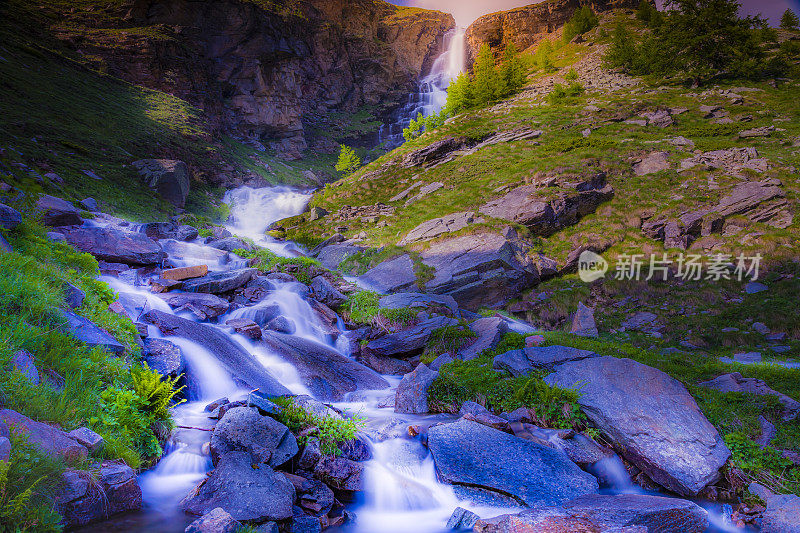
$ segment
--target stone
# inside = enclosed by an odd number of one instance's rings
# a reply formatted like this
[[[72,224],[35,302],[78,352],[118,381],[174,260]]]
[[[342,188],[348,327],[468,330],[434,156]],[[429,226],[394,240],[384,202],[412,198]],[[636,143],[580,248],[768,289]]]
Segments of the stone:
[[[77,309],[81,307],[86,297],[86,293],[74,285],[65,281],[63,284],[64,300],[65,304],[71,309]]]
[[[644,311],[640,311],[629,317],[621,325],[627,330],[640,330],[651,324],[658,318],[654,313]]]
[[[314,221],[319,220],[323,218],[330,213],[325,209],[320,207],[312,207],[309,211],[308,217],[309,221]]]
[[[210,511],[187,526],[184,533],[236,533],[242,528],[242,524],[234,519],[230,514],[220,507]]]
[[[435,312],[440,314],[457,315],[459,310],[458,305],[452,297],[447,295],[443,295],[427,294],[415,292],[402,292],[381,297],[379,301],[379,307],[387,309],[398,309],[402,308],[421,309],[430,312]]]
[[[479,223],[483,221],[480,217],[476,217],[474,213],[470,212],[460,212],[426,221],[417,226],[397,243],[401,246],[406,246],[413,243],[432,239],[446,234],[455,232],[465,228],[474,223]]]
[[[11,443],[8,437],[4,436],[0,436],[0,462],[8,463],[10,459],[11,449]]]
[[[236,333],[241,334],[253,340],[257,340],[262,338],[262,332],[260,326],[252,320],[241,318],[227,320],[226,324],[234,329]]]
[[[320,519],[312,516],[295,516],[289,527],[288,533],[320,533],[322,530]]]
[[[395,412],[409,414],[423,414],[429,412],[428,399],[428,389],[438,377],[438,372],[430,370],[425,364],[420,364],[412,371],[404,376],[397,388],[395,398]]]
[[[800,414],[800,402],[786,395],[772,389],[762,380],[755,378],[745,378],[738,372],[733,372],[718,377],[712,380],[700,383],[699,385],[724,392],[729,392],[746,393],[760,395],[775,396],[783,407],[783,417],[785,421],[795,420]]]
[[[454,137],[450,136],[442,139],[422,148],[415,150],[404,155],[401,161],[401,167],[406,168],[419,167],[430,168],[452,159],[451,153],[458,150],[466,148],[470,146],[470,140],[465,137]]]
[[[29,443],[36,445],[45,453],[55,458],[59,457],[66,460],[78,460],[85,459],[88,454],[87,448],[76,441],[63,431],[53,426],[40,422],[35,421],[17,412],[4,408],[0,412],[0,421],[18,433],[26,434]]]
[[[244,250],[249,251],[253,248],[250,244],[235,237],[229,237],[221,239],[215,240],[207,243],[207,246],[228,252],[234,252],[237,250]]]
[[[22,221],[22,216],[20,212],[4,204],[0,204],[0,228],[8,230],[14,230]]]
[[[148,338],[143,341],[144,345],[142,355],[149,368],[163,376],[173,379],[178,378],[186,370],[186,362],[182,350],[176,344],[164,339]]]
[[[314,437],[307,440],[298,460],[298,466],[303,469],[308,470],[313,470],[316,465],[322,457],[322,455],[318,439]]]
[[[751,482],[748,486],[748,492],[758,497],[766,503],[769,497],[775,496],[773,492],[762,485],[755,482]]]
[[[469,401],[465,401],[462,405],[459,411],[459,416],[467,420],[473,421],[486,426],[501,430],[509,430],[509,421],[493,414],[483,406],[475,402]]]
[[[394,333],[380,337],[371,341],[363,348],[362,352],[367,352],[377,356],[407,358],[421,353],[434,330],[444,327],[456,325],[457,321],[451,318],[439,316],[423,320],[413,327],[404,329]]]
[[[669,152],[657,151],[649,154],[633,164],[633,171],[638,176],[642,176],[656,173],[670,168],[669,157]]]
[[[669,111],[662,109],[656,110],[657,111],[643,113],[640,115],[647,119],[648,125],[654,126],[660,128],[664,128],[674,124],[674,120]]]
[[[164,257],[164,252],[159,244],[143,234],[123,231],[112,227],[98,227],[74,226],[60,229],[69,244],[82,252],[90,253],[98,259],[109,262],[137,266],[160,264]]]
[[[764,126],[750,129],[739,132],[739,138],[744,139],[748,138],[763,137],[769,137],[775,130],[775,126],[769,125],[771,126]]]
[[[343,355],[330,347],[300,337],[269,331],[264,334],[263,343],[283,359],[295,367],[301,380],[317,398],[327,401],[341,401],[347,393],[362,389],[373,390],[388,388],[389,384],[385,379],[369,368]]]
[[[472,332],[476,334],[476,339],[469,345],[457,352],[456,357],[465,360],[470,360],[477,357],[486,350],[493,350],[499,343],[505,334],[509,332],[508,324],[502,317],[485,317],[472,322],[469,327]]]
[[[338,290],[332,283],[322,276],[317,276],[311,280],[310,287],[314,298],[332,309],[337,309],[347,301],[347,297]]]
[[[21,350],[14,353],[11,358],[11,368],[17,371],[33,385],[38,385],[40,381],[39,373],[35,365],[33,355],[25,350]]]
[[[752,281],[745,284],[745,293],[749,294],[753,294],[766,291],[768,290],[768,287],[762,283]]]
[[[258,270],[254,268],[247,268],[238,270],[218,272],[214,272],[202,277],[185,281],[183,289],[187,292],[192,292],[218,294],[228,293],[245,285],[250,281],[258,274]]]
[[[87,448],[90,453],[98,452],[104,445],[104,439],[98,434],[86,427],[80,427],[68,433],[68,435],[79,443]]]
[[[695,401],[682,384],[661,371],[629,359],[610,357],[593,357],[558,365],[553,373],[545,378],[546,383],[564,388],[580,387],[581,396],[578,401],[588,417],[619,449],[624,450],[625,457],[661,486],[682,495],[695,496],[706,487],[720,479],[719,470],[731,455],[719,434],[701,412]]]
[[[173,280],[169,280],[161,278],[151,279],[149,283],[150,283],[150,291],[155,294],[168,292],[174,290],[178,290],[182,288],[183,284],[182,282]]]
[[[754,322],[752,325],[752,329],[758,333],[762,335],[767,335],[770,333],[770,329],[763,323],[759,322]]]
[[[63,310],[62,313],[65,319],[66,331],[70,333],[75,339],[91,347],[100,347],[116,355],[122,355],[125,351],[125,346],[120,343],[109,333],[85,318],[69,311]]]
[[[87,211],[92,212],[99,212],[100,210],[98,203],[95,199],[89,197],[80,201],[81,206]]]
[[[478,515],[468,510],[461,507],[457,507],[450,516],[446,525],[447,529],[454,530],[471,530],[480,518]]]
[[[789,494],[783,495],[775,495],[767,498],[766,502],[767,506],[762,515],[761,527],[760,531],[763,533],[800,533],[800,497]]]
[[[261,522],[269,520],[283,520],[292,517],[292,507],[295,497],[295,489],[283,474],[276,472],[264,463],[254,469],[250,454],[242,451],[231,451],[222,456],[210,476],[201,482],[181,503],[183,510],[192,515],[203,515],[218,507],[225,509],[235,520]]]
[[[575,335],[595,338],[599,336],[594,317],[593,310],[585,305],[581,301],[578,304],[577,310],[573,318],[570,332]]]
[[[444,183],[440,182],[435,182],[429,184],[423,185],[416,194],[407,200],[404,204],[406,207],[414,203],[438,190],[444,187]],[[377,220],[372,221],[377,223]]]
[[[160,196],[178,208],[184,208],[190,189],[190,180],[188,167],[184,162],[176,160],[158,159],[146,159],[132,162],[132,166],[137,169],[148,187],[152,189]]]
[[[256,410],[249,407],[238,407],[228,410],[215,427],[210,442],[210,449],[213,462],[217,464],[222,456],[232,451],[246,451],[251,454],[254,463],[265,463],[274,468],[278,467],[290,460],[297,454],[299,450],[295,437],[287,427],[269,416],[263,416]]]
[[[365,247],[350,245],[331,245],[323,248],[317,253],[317,258],[323,266],[329,269],[337,269],[344,260],[365,250]]]
[[[137,510],[142,507],[142,493],[133,470],[120,460],[108,460],[92,467],[89,472],[68,470],[63,474],[63,482],[55,498],[56,507],[63,518],[63,522],[68,528],[72,528],[106,520],[114,515]]]
[[[79,210],[71,203],[62,199],[47,195],[41,195],[37,201],[35,207],[37,214],[41,216],[42,222],[45,226],[55,227],[79,225],[83,223]]]
[[[314,476],[327,485],[335,489],[345,491],[359,491],[363,489],[364,483],[364,468],[363,464],[345,458],[340,456],[324,455],[315,466],[314,471]]]
[[[523,505],[557,505],[584,494],[592,494],[598,492],[598,483],[594,477],[581,470],[562,453],[553,449],[465,419],[461,419],[457,422],[430,427],[428,435],[428,445],[440,478],[450,484],[481,488],[510,496]]]
[[[360,355],[358,359],[362,363],[382,375],[403,375],[411,372],[414,367],[410,362],[404,360],[376,355],[368,351],[364,351]]]
[[[198,318],[202,320],[206,320],[219,317],[224,314],[230,309],[230,302],[211,294],[199,293],[173,293],[159,295],[167,304],[177,312],[186,310],[190,311]]]
[[[413,262],[409,254],[405,254],[383,262],[369,270],[358,278],[361,283],[381,293],[395,292],[414,287],[416,286],[417,280]]]
[[[163,270],[161,274],[162,279],[181,281],[189,279],[202,277],[208,274],[208,265],[197,265],[195,266],[189,266]]]
[[[755,443],[762,449],[766,448],[777,436],[777,429],[774,425],[762,415],[759,415],[759,424],[761,432],[759,436],[755,439]]]
[[[454,361],[453,357],[448,353],[444,353],[436,358],[432,363],[428,365],[431,370],[437,371],[444,365],[450,363]]]
[[[280,333],[291,335],[296,332],[296,325],[292,320],[284,316],[276,316],[265,325],[266,329]]]
[[[199,237],[199,233],[196,227],[186,225],[181,225],[176,229],[174,238],[180,241],[193,241]]]
[[[734,354],[734,361],[744,364],[750,364],[757,363],[762,361],[762,356],[760,352],[749,352],[745,353],[740,353]]]
[[[523,350],[518,349],[505,352],[494,357],[492,365],[494,369],[508,372],[514,377],[524,376],[530,373],[534,367],[527,358]]]
[[[534,367],[551,369],[560,364],[572,361],[577,361],[590,358],[599,357],[599,355],[589,350],[585,350],[566,346],[555,345],[543,347],[527,347],[522,350],[524,355],[530,364]]]
[[[162,334],[169,336],[174,335],[185,338],[199,344],[210,351],[221,364],[234,376],[251,387],[274,396],[286,395],[291,394],[268,370],[240,345],[234,341],[226,334],[213,327],[193,322],[171,314],[156,310],[152,310],[145,313],[143,320],[158,327]]]

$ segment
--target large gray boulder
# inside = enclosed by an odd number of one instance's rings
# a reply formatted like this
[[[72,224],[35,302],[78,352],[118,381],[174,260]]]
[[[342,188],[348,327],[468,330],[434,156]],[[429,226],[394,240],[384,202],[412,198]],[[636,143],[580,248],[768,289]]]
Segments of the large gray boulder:
[[[428,390],[432,384],[438,377],[438,372],[431,370],[424,364],[419,364],[412,372],[405,374],[397,388],[395,398],[395,412],[410,414],[423,414],[429,412],[428,397]]]
[[[296,368],[301,379],[317,398],[327,401],[340,401],[346,393],[366,389],[383,389],[389,387],[388,382],[371,369],[345,356],[328,346],[300,337],[269,331],[264,333],[262,342],[281,357]]]
[[[71,226],[58,229],[64,235],[67,242],[80,251],[88,253],[103,261],[137,266],[159,264],[165,255],[160,245],[142,233],[127,232],[111,227],[102,228],[98,227]]]
[[[363,348],[363,352],[385,357],[407,358],[418,354],[423,350],[433,331],[440,328],[457,324],[456,319],[438,316],[424,320],[412,327],[372,340]]]
[[[580,469],[562,452],[465,419],[453,423],[434,426],[429,429],[428,445],[434,460],[437,472],[442,480],[451,484],[480,488],[510,496],[523,505],[557,505],[581,495],[598,493],[598,483],[594,477]]]
[[[322,276],[318,276],[311,280],[310,286],[313,296],[316,300],[333,309],[337,309],[347,301],[347,297],[338,290],[332,283]]]
[[[745,378],[738,371],[733,373],[725,374],[709,381],[700,383],[699,385],[724,392],[748,393],[757,395],[772,396],[776,397],[783,406],[783,420],[788,421],[795,420],[800,414],[800,402],[786,395],[772,389],[762,380],[755,378]]]
[[[230,292],[243,286],[257,276],[259,271],[254,268],[247,268],[238,270],[218,272],[211,273],[205,276],[185,281],[183,285],[183,290],[187,292],[219,294]]]
[[[460,212],[429,220],[422,223],[413,229],[397,243],[401,246],[406,246],[413,243],[432,239],[446,234],[455,232],[465,228],[472,224],[483,222],[483,219],[475,216],[473,212]]]
[[[228,513],[223,509],[218,507],[205,514],[187,526],[184,533],[236,533],[243,527],[241,523],[237,521]]]
[[[365,250],[365,248],[363,247],[351,245],[329,245],[320,249],[316,254],[317,258],[323,266],[329,269],[337,269],[344,260]]]
[[[205,293],[162,293],[158,295],[173,309],[177,312],[186,310],[190,311],[201,320],[206,320],[218,317],[227,312],[230,307],[230,303],[226,300],[214,295]]]
[[[19,211],[3,204],[0,204],[0,228],[10,230],[15,229],[22,221],[22,216]]]
[[[565,388],[580,387],[581,396],[579,402],[587,416],[622,451],[624,456],[656,482],[675,493],[694,497],[704,488],[719,479],[719,469],[726,463],[730,453],[716,429],[702,414],[695,401],[682,384],[661,371],[629,359],[610,357],[595,357],[560,364],[545,380],[548,384]]]
[[[762,516],[761,533],[800,533],[800,497],[789,494],[784,495],[775,495],[768,497],[766,502],[767,506],[765,511]]]
[[[37,201],[35,207],[37,214],[41,216],[42,222],[45,226],[55,227],[64,226],[80,225],[83,221],[80,215],[80,211],[71,203],[62,199],[47,195],[41,195]]]
[[[188,339],[208,349],[223,365],[234,376],[251,387],[260,389],[263,393],[275,396],[286,395],[291,393],[275,378],[249,353],[227,335],[216,328],[201,324],[157,310],[151,310],[144,315],[144,321],[157,326],[164,335],[170,336],[174,335]]]
[[[292,507],[295,497],[295,490],[284,474],[275,471],[264,463],[255,469],[250,453],[240,451],[233,451],[222,456],[212,474],[200,483],[181,503],[184,510],[190,515],[203,515],[218,507],[224,508],[235,520],[261,522],[271,520],[283,520],[292,517]]]
[[[248,451],[254,458],[258,458],[273,468],[280,466],[295,456],[299,450],[295,437],[287,427],[269,416],[263,416],[255,409],[248,407],[237,407],[228,410],[214,428],[210,443],[210,450],[213,463],[217,464],[222,456],[232,451]]]
[[[163,198],[179,208],[183,208],[190,190],[189,170],[186,164],[181,161],[161,159],[148,159],[133,162],[132,166],[138,170],[148,187],[155,191]]]
[[[393,309],[406,308],[417,309],[454,315],[458,315],[458,305],[452,297],[447,295],[443,295],[427,294],[415,292],[401,292],[380,297],[379,304],[380,308]]]
[[[417,280],[413,262],[410,256],[405,254],[379,264],[368,271],[359,277],[360,282],[367,286],[372,288],[377,291],[383,293],[395,292],[415,288]]]
[[[500,317],[485,317],[474,321],[469,326],[476,337],[469,345],[458,351],[457,357],[464,360],[470,360],[476,358],[483,352],[487,350],[493,350],[499,343],[505,334],[509,332],[508,323]]]
[[[13,428],[17,432],[26,435],[29,443],[36,445],[45,453],[53,457],[68,460],[76,460],[85,459],[88,454],[87,448],[58,428],[44,423],[35,421],[15,411],[3,408],[0,412],[0,424]]]
[[[68,332],[76,339],[86,344],[91,347],[100,347],[116,355],[122,355],[126,348],[109,333],[85,318],[69,311],[63,310],[63,315],[66,320],[66,327]]]
[[[353,492],[362,490],[364,483],[364,464],[340,456],[324,455],[314,468],[314,476],[327,485],[338,490],[349,491]]]
[[[182,374],[185,370],[186,364],[185,359],[181,350],[178,346],[168,340],[162,339],[148,338],[143,340],[144,346],[142,355],[149,368],[165,377],[176,378]]]
[[[71,528],[105,520],[114,515],[140,509],[142,505],[142,492],[139,486],[135,472],[121,460],[109,461],[94,466],[87,472],[70,469],[62,475],[62,483],[55,495],[56,507],[63,518],[64,525]]]

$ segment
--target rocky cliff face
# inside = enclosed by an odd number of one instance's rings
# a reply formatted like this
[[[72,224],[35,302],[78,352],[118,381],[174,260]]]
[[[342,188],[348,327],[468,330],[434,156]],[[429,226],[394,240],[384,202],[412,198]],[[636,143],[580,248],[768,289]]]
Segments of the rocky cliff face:
[[[298,0],[282,2],[263,0],[130,0],[118,8],[118,13],[83,11],[67,15],[74,19],[60,34],[85,55],[98,56],[109,72],[130,82],[172,93],[203,108],[212,116],[219,129],[273,146],[288,158],[297,159],[313,141],[319,149],[336,147],[329,137],[308,135],[312,131],[326,131],[325,119],[331,112],[352,113],[365,106],[375,119],[387,116],[406,99],[419,76],[440,52],[444,34],[455,25],[452,16],[437,12],[397,7],[380,0]]]
[[[521,50],[527,49],[563,26],[572,16],[575,11],[584,5],[589,5],[597,13],[619,8],[635,8],[639,2],[635,0],[549,0],[506,11],[489,14],[478,19],[467,29],[466,36],[468,53],[471,58],[476,57],[478,50],[482,44],[487,43],[494,49],[503,49],[508,43],[513,43]]]

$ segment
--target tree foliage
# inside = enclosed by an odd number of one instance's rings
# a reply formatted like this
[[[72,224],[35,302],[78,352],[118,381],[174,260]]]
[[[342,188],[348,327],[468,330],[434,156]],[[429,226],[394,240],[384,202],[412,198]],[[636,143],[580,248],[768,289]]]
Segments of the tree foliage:
[[[347,175],[351,174],[357,170],[361,165],[361,160],[355,152],[354,149],[345,145],[341,145],[339,156],[335,168],[339,172],[341,172]]]
[[[568,22],[564,25],[563,32],[563,38],[565,42],[568,42],[578,35],[581,35],[596,27],[599,23],[598,17],[589,5],[584,5],[576,11]]]
[[[800,18],[790,9],[786,9],[782,16],[780,20],[780,28],[791,31],[797,31],[800,26]]]

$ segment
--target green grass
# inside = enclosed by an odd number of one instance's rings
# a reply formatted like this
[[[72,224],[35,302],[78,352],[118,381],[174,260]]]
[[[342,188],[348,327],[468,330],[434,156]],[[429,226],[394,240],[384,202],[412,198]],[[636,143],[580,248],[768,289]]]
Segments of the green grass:
[[[285,424],[294,434],[300,434],[299,443],[304,446],[309,438],[315,437],[319,440],[320,450],[324,455],[332,455],[337,456],[341,454],[340,446],[356,437],[359,430],[365,426],[365,420],[358,416],[354,416],[346,418],[340,418],[333,416],[319,416],[295,404],[291,397],[279,397],[272,400],[282,408],[281,414],[276,415],[276,419]]]
[[[301,283],[309,284],[312,278],[319,274],[322,269],[321,263],[315,259],[304,256],[294,257],[283,257],[265,249],[256,249],[249,251],[242,249],[238,249],[233,252],[243,258],[251,258],[257,260],[253,265],[263,273],[278,272],[292,273]]]
[[[371,291],[360,291],[350,295],[340,310],[343,317],[352,324],[374,326],[389,330],[397,326],[410,325],[416,319],[417,311],[409,308],[389,309],[380,307],[379,301],[382,295]]]

